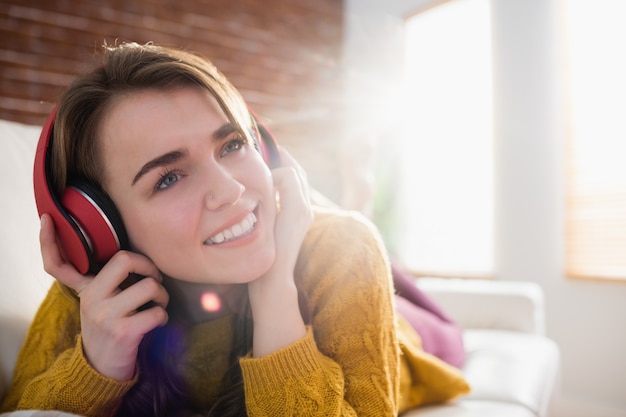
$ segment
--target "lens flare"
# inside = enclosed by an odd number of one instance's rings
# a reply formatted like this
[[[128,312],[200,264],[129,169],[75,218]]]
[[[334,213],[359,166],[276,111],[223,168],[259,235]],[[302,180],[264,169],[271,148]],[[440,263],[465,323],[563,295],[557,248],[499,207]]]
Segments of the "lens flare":
[[[204,310],[208,312],[216,312],[222,309],[222,302],[218,294],[211,292],[204,292],[201,297],[201,304]]]

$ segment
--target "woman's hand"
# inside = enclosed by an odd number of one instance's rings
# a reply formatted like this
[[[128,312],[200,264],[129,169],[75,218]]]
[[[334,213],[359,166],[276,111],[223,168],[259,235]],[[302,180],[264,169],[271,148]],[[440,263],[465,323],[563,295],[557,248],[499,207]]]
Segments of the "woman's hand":
[[[275,226],[275,239],[277,256],[272,268],[265,276],[266,280],[273,275],[278,275],[279,279],[289,277],[288,281],[293,283],[293,273],[303,240],[313,220],[313,215],[310,198],[309,186],[305,171],[286,150],[281,149],[281,166],[272,171],[274,185],[278,198],[278,204]]]
[[[248,285],[250,301],[254,320],[253,356],[267,355],[300,339],[306,334],[306,329],[299,309],[297,291],[294,281],[294,271],[301,245],[313,219],[313,214],[310,201],[309,188],[305,172],[290,154],[281,148],[281,167],[272,171],[274,185],[278,198],[278,206],[274,234],[276,249],[275,261],[268,272]]]
[[[80,314],[83,349],[86,358],[95,370],[107,377],[118,380],[128,380],[134,376],[138,347],[145,334],[157,327],[166,324],[168,317],[165,308],[169,300],[168,294],[161,284],[162,278],[156,266],[147,258],[141,255],[125,251],[120,251],[112,257],[95,277],[82,275],[69,263],[65,260],[58,245],[53,222],[49,215],[44,214],[41,219],[40,243],[44,269],[61,283],[73,289],[80,299]],[[120,287],[131,273],[147,277],[121,291]],[[137,310],[151,300],[154,306],[141,311]]]

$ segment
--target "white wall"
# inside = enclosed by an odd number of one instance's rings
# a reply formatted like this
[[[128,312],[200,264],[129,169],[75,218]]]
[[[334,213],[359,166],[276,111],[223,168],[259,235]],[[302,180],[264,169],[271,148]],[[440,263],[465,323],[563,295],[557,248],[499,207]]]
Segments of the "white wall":
[[[562,367],[560,394],[554,417],[626,417],[626,283],[594,282],[567,279],[563,274],[564,242],[564,124],[561,64],[559,41],[558,0],[491,0],[494,39],[496,196],[496,274],[499,280],[534,280],[544,288],[546,298],[547,334],[561,347]],[[401,22],[403,17],[433,0],[346,0],[345,62],[349,69],[347,96],[369,91],[372,100],[385,83],[396,89],[393,83],[400,77],[403,51]],[[363,120],[363,107],[357,107],[352,116],[355,123]]]

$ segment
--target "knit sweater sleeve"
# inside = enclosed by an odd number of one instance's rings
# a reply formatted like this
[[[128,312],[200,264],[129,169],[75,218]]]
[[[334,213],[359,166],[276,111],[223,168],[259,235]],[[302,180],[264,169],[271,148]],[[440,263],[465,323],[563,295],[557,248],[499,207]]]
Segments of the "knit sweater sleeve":
[[[300,307],[308,326],[307,337],[294,344],[263,358],[246,358],[241,361],[245,387],[247,409],[250,416],[392,416],[398,413],[399,352],[392,298],[392,286],[389,267],[381,241],[374,228],[364,219],[355,214],[316,213],[316,221],[305,239],[296,268],[296,283],[300,291]]]
[[[12,383],[3,402],[1,411],[24,409],[56,410],[89,416],[110,416],[114,413],[124,395],[135,381],[120,382],[104,377],[91,367],[83,353],[80,331],[78,300],[69,295],[59,284],[55,282],[40,307],[34,319],[18,356]]]

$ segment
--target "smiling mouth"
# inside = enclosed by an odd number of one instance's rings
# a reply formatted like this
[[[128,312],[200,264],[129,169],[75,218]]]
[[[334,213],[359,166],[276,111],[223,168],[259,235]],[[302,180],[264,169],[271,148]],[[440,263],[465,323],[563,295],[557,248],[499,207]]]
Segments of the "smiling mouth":
[[[251,211],[242,221],[218,233],[205,241],[205,244],[209,245],[218,244],[230,241],[246,235],[252,231],[257,220],[256,215]]]

